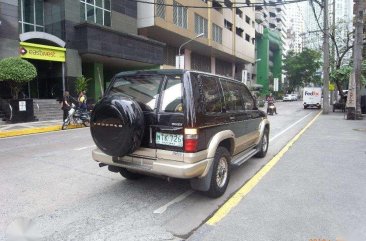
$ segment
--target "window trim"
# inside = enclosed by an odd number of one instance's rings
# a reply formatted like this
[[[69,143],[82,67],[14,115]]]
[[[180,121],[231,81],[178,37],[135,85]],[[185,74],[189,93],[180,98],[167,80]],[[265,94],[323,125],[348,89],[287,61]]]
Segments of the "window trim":
[[[17,4],[21,3],[20,4],[21,15],[17,17],[21,19],[17,22],[21,24],[21,33],[25,33],[24,31],[24,27],[25,25],[29,25],[33,26],[33,31],[26,31],[28,32],[32,32],[37,31],[37,27],[41,28],[43,29],[42,33],[43,32],[45,31],[44,18],[44,1],[40,1],[42,2],[42,19],[43,25],[40,25],[36,23],[37,16],[36,13],[36,9],[35,4],[36,6],[36,0],[33,1],[33,7],[32,5],[33,11],[33,20],[34,22],[32,23],[24,21],[24,1],[26,0],[19,0]]]
[[[103,7],[100,7],[96,5],[96,1],[94,0],[93,0],[93,4],[87,2],[87,0],[80,0],[80,4],[84,4],[84,14],[83,18],[81,15],[81,17],[83,21],[95,24],[101,25],[107,27],[111,27],[112,23],[112,9],[111,11],[112,5],[111,0],[110,1],[110,9],[105,8],[105,0],[102,0],[102,3]],[[87,11],[87,7],[88,5],[93,7],[93,18],[94,18],[93,22],[89,21],[88,20]],[[102,10],[102,24],[98,23],[97,22],[96,10],[97,8],[101,10]],[[110,16],[110,25],[105,25],[105,12],[109,12]]]

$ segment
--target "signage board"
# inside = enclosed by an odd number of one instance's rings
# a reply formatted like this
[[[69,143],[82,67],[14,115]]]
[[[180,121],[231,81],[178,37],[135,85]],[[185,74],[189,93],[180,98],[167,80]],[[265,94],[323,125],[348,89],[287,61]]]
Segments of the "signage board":
[[[179,69],[184,69],[184,64],[185,58],[184,60],[184,55],[177,55],[176,58],[176,68]]]
[[[274,78],[274,91],[277,91],[275,92],[279,91],[279,79],[278,78]]]
[[[329,86],[329,91],[334,91],[335,89],[335,84],[334,83],[330,83]]]
[[[19,111],[26,111],[26,101],[19,101]]]
[[[46,60],[60,62],[65,62],[65,58],[66,49],[64,48],[45,45],[31,43],[25,42],[20,42],[20,46],[19,53],[21,58],[29,59]]]

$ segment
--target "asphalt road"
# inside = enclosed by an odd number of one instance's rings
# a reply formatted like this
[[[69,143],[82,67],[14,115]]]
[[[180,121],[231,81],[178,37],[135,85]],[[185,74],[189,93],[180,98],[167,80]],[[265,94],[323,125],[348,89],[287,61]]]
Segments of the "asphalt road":
[[[94,146],[88,128],[10,138],[0,139],[0,240],[4,240],[7,234],[20,224],[29,225],[29,233],[40,240],[179,240],[187,238],[239,188],[247,181],[266,163],[317,114],[318,110],[303,110],[300,100],[297,102],[277,103],[278,115],[268,117],[271,123],[270,146],[267,156],[261,159],[253,158],[233,171],[228,189],[223,197],[216,199],[211,199],[191,190],[189,182],[180,180],[167,181],[162,179],[148,177],[135,181],[124,180],[119,174],[109,172],[106,168],[99,168],[98,164],[91,159],[91,151]]]

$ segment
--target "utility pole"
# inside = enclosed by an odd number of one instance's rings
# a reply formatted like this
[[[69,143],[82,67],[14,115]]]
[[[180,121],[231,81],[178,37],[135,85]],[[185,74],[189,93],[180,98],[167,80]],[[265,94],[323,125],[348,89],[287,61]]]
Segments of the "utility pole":
[[[336,67],[336,57],[335,48],[335,44],[332,40],[331,56],[332,62],[331,66],[331,70],[332,72],[335,71]],[[336,24],[335,17],[335,1],[337,0],[333,0],[332,10],[332,34],[334,39],[336,39],[335,36],[335,28]],[[333,105],[333,103],[335,93],[334,90],[331,91],[330,100],[331,105]]]
[[[363,20],[364,0],[354,0],[354,12],[355,16],[354,20],[355,32],[355,36],[353,52],[353,57],[354,67],[351,76],[349,84],[349,88],[347,100],[347,119],[353,120],[358,119],[362,119],[361,108],[361,98],[360,94],[361,88],[361,69],[362,59],[363,37]]]
[[[324,60],[323,69],[323,114],[329,114],[330,107],[329,102],[329,33],[328,4],[328,0],[324,0],[324,30],[323,51],[323,62]]]
[[[355,12],[356,17],[355,28],[355,35],[354,58],[354,69],[355,73],[356,89],[356,119],[362,119],[361,108],[361,74],[362,68],[361,70],[362,61],[363,39],[363,20],[364,0],[354,0],[355,5],[354,5],[356,13]]]

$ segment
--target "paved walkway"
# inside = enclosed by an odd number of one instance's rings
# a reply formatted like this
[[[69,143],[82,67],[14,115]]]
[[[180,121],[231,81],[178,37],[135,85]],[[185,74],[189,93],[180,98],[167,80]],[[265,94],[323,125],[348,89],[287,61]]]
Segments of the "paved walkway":
[[[278,162],[273,164],[266,173],[259,178],[257,183],[248,181],[240,191],[246,186],[250,186],[247,193],[235,195],[215,214],[187,240],[254,240],[258,241],[283,240],[300,240],[353,241],[366,240],[366,116],[361,120],[356,121],[344,120],[343,113],[331,113],[327,115],[320,115],[310,127],[279,156]],[[225,214],[220,216],[220,212]]]
[[[48,121],[45,121],[31,122],[12,124],[6,124],[0,125],[0,138],[10,137],[15,136],[33,134],[47,132],[53,131],[57,131],[61,130],[62,122],[62,120],[52,120]],[[76,128],[80,126],[78,126],[69,126],[69,128]]]

